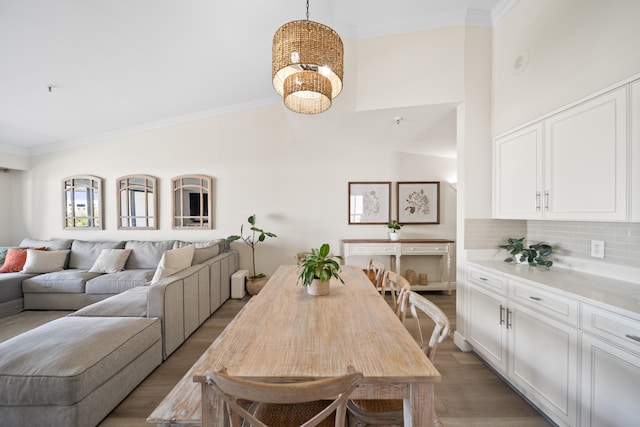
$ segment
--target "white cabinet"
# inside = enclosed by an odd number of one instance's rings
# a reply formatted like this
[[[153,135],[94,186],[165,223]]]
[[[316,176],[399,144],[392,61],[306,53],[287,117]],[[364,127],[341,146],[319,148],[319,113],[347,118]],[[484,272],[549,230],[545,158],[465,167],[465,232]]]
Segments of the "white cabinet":
[[[509,330],[509,351],[508,376],[524,395],[542,407],[545,413],[561,425],[575,426],[577,415],[577,382],[576,378],[578,370],[578,333],[575,326],[568,325],[540,314],[540,312],[519,304],[510,302],[507,315],[507,326]]]
[[[631,164],[630,169],[631,183],[630,187],[631,201],[631,211],[630,220],[634,222],[640,222],[640,81],[636,81],[630,85],[631,91],[631,107],[630,111],[631,123],[631,133],[630,137],[631,145]]]
[[[627,87],[622,87],[561,112],[545,120],[545,217],[551,219],[612,220],[627,220]]]
[[[485,360],[505,376],[507,372],[507,330],[505,326],[507,305],[506,290],[506,282],[503,278],[495,276],[485,271],[478,269],[470,269],[467,273],[469,304],[469,314],[470,322],[468,339],[475,351],[482,355]]]
[[[578,325],[578,302],[554,293],[540,290],[526,283],[470,265],[467,272],[469,303],[469,333],[467,338],[473,349],[498,371],[515,387],[559,425],[575,426],[577,421]]]
[[[416,291],[438,291],[445,290],[450,293],[453,288],[451,263],[453,252],[454,241],[442,239],[404,239],[393,241],[382,239],[346,239],[342,241],[345,264],[357,264],[355,257],[368,262],[369,257],[380,256],[390,256],[390,269],[401,275],[401,261],[403,256],[435,256],[440,257],[440,280],[431,282],[427,285],[412,285],[411,290]]]
[[[541,121],[518,131],[496,139],[493,146],[494,166],[493,172],[494,216],[498,218],[519,219],[527,219],[542,218],[542,199],[543,177],[542,173],[543,155],[543,125]]]
[[[624,426],[637,424],[639,414],[638,409],[638,386],[640,382],[640,356],[637,352],[640,348],[640,321],[598,308],[583,304],[581,321],[583,330],[582,339],[581,401],[582,405],[581,418],[581,426]]]
[[[534,124],[494,139],[494,216],[498,218],[521,219],[605,220],[627,220],[627,129],[628,118],[627,97],[627,85],[561,111]]]

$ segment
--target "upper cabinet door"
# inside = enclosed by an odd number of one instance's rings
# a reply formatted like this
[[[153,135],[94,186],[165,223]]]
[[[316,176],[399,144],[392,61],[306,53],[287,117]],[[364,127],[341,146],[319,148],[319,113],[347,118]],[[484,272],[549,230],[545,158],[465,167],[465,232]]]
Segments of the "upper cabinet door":
[[[630,191],[631,215],[630,220],[634,222],[640,222],[640,80],[631,84],[631,108],[630,112],[631,124],[631,160],[630,165],[631,186]]]
[[[518,219],[537,219],[542,217],[542,169],[543,125],[541,121],[520,130],[495,139],[493,145],[494,172],[493,181],[493,206],[495,218]]]
[[[553,219],[600,220],[627,220],[627,88],[626,86],[565,110],[545,120],[545,175],[544,194],[545,218]]]

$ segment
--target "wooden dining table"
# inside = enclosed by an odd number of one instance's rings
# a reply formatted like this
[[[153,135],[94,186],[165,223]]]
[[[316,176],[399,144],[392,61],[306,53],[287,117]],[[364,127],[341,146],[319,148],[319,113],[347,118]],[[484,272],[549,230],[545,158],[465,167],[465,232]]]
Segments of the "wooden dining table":
[[[440,374],[359,267],[343,265],[341,274],[345,283],[332,279],[328,296],[311,296],[297,280],[295,265],[280,266],[258,295],[252,298],[192,367],[187,376],[200,385],[201,395],[201,422],[204,427],[226,426],[226,411],[223,400],[207,382],[206,374],[223,365],[231,375],[254,380],[274,382],[288,382],[324,378],[343,375],[350,365],[363,374],[363,379],[351,397],[359,399],[404,399],[404,426],[428,427],[433,424],[434,384],[440,381]],[[194,412],[194,408],[186,408],[178,402],[168,401],[166,405],[180,408],[181,413]],[[171,422],[180,423],[174,416]]]

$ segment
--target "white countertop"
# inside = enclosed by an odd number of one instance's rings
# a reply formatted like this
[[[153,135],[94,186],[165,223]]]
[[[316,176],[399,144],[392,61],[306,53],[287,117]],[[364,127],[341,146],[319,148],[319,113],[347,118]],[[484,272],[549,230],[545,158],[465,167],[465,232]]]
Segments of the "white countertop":
[[[539,284],[547,287],[554,291],[590,304],[596,305],[640,320],[640,285],[634,283],[562,268],[553,267],[549,270],[544,270],[526,265],[505,263],[501,261],[468,261],[468,263],[481,267],[492,269],[521,280],[529,281],[534,285]]]

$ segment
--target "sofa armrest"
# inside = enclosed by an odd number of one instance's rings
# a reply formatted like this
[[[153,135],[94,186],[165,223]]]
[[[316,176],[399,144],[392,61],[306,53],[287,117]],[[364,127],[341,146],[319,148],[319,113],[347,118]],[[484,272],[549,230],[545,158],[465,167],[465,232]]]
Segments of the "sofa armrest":
[[[183,343],[185,339],[200,325],[198,314],[199,294],[199,280],[208,280],[208,272],[203,265],[195,265],[158,281],[150,286],[147,303],[147,317],[156,317],[161,319],[163,336],[163,355],[165,359]]]

